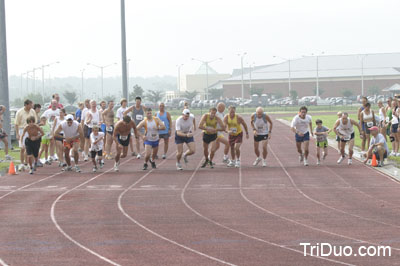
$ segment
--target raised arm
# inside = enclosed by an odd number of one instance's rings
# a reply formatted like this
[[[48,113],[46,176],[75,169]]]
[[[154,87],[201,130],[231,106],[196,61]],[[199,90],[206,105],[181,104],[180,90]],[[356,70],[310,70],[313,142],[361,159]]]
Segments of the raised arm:
[[[158,129],[161,130],[165,130],[166,128],[165,124],[163,123],[165,122],[163,122],[157,117],[155,118],[158,123]]]
[[[199,123],[198,128],[202,130],[206,130],[205,123],[206,123],[207,115],[208,114],[204,114],[201,118],[200,122]]]
[[[129,113],[133,111],[134,106],[132,106],[128,108],[123,112],[123,116],[125,116],[129,114]]]

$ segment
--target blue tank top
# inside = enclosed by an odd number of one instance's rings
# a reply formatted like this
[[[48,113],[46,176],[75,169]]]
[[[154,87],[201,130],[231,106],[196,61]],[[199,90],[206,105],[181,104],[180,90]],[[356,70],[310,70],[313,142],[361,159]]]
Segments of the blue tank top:
[[[168,132],[170,128],[170,126],[169,121],[167,117],[167,113],[165,110],[164,115],[161,116],[159,111],[158,113],[157,111],[157,116],[165,125],[166,129],[164,130],[159,130],[159,134],[168,134]]]

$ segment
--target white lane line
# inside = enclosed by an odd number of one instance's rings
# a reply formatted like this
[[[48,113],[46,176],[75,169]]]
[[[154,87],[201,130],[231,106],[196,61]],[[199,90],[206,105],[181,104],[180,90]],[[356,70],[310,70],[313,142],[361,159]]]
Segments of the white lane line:
[[[196,170],[189,179],[185,185],[181,193],[181,199],[185,206],[197,215],[202,218],[218,226],[233,232],[254,240],[261,242],[280,248],[295,252],[300,254],[304,257],[304,251],[302,251],[282,245],[262,239],[245,233],[232,228],[222,224],[210,218],[203,215],[196,210],[187,203],[185,199],[185,192],[187,188],[191,182],[200,166],[200,163]],[[348,265],[355,266],[352,264],[350,264],[323,257],[315,256],[311,256],[312,255],[307,253],[311,257],[309,258],[320,259],[344,265]]]
[[[160,234],[152,230],[139,222],[130,216],[123,208],[122,204],[122,200],[123,196],[135,186],[148,176],[153,170],[150,170],[150,171],[122,192],[118,198],[118,207],[119,209],[123,214],[125,216],[134,223],[143,229],[152,234],[170,243],[187,250],[201,256],[205,257],[209,259],[223,264],[232,266],[236,266],[236,265],[217,258],[206,254],[179,243]],[[194,173],[198,170],[200,165],[201,161],[200,162],[196,169]],[[167,161],[163,161],[163,162],[158,165],[161,165]],[[173,156],[175,154],[171,154],[169,157]]]
[[[53,203],[51,207],[50,214],[53,223],[59,232],[63,235],[74,244],[79,247],[109,264],[119,266],[117,263],[107,258],[92,250],[80,243],[74,239],[64,231],[58,223],[55,214],[55,208],[57,203],[67,194],[85,185],[103,175],[113,170],[113,167],[108,170],[99,174],[88,180],[61,194]],[[132,158],[131,158],[120,164],[122,165],[134,159]]]
[[[0,257],[0,265],[3,266],[8,266],[8,264],[6,264]]]

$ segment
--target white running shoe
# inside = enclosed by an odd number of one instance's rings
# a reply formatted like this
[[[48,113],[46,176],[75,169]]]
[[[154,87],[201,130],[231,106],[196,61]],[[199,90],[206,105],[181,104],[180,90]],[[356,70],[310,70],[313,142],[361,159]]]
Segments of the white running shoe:
[[[141,159],[141,154],[139,154],[135,157],[138,159]]]
[[[352,165],[352,159],[350,157],[348,160],[348,165]]]
[[[223,158],[223,163],[228,163],[229,159],[229,156],[228,155],[224,155]]]
[[[317,161],[317,165],[320,165],[321,163],[319,159]]]
[[[389,155],[390,156],[396,156],[396,154],[393,150]]]
[[[396,157],[399,157],[400,155],[400,153],[396,153]]]
[[[259,157],[257,157],[253,164],[253,166],[257,166],[261,161],[262,159]]]
[[[86,154],[84,157],[84,161],[87,162],[89,158],[88,157]]]
[[[342,156],[338,159],[337,163],[339,164],[346,158]]]
[[[308,160],[304,158],[304,166],[308,166],[309,164],[308,165]]]
[[[80,170],[79,166],[76,165],[74,168],[75,170],[75,172],[80,173],[81,173],[81,168]]]
[[[240,167],[240,160],[236,160],[235,167],[238,168]]]
[[[93,170],[92,170],[94,173],[97,172],[97,167],[93,167]]]
[[[265,167],[267,166],[267,162],[264,158],[262,161],[262,166]]]
[[[183,170],[181,163],[178,163],[177,161],[176,166],[177,170]]]
[[[119,172],[119,162],[117,163],[116,161],[114,165],[114,170],[115,172]]]
[[[184,154],[183,159],[186,165],[188,162],[187,155],[185,155]]]
[[[299,161],[300,163],[303,162],[304,158],[304,155],[302,154],[300,155],[299,156]]]
[[[232,160],[231,159],[227,165],[227,167],[231,167],[235,166],[235,162]]]
[[[162,157],[162,159],[166,159],[166,154],[163,154]]]
[[[6,156],[5,154],[5,160],[12,160],[12,157],[11,156],[7,154]]]

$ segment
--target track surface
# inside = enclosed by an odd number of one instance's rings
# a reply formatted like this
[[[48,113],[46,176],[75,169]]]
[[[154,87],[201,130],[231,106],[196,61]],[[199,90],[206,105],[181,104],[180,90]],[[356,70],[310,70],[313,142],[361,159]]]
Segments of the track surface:
[[[322,166],[316,166],[314,141],[311,145],[310,167],[305,167],[299,164],[292,134],[287,126],[275,121],[272,139],[270,143],[267,168],[253,167],[254,156],[252,135],[242,146],[242,168],[229,168],[219,163],[215,169],[199,169],[202,156],[202,144],[200,135],[196,135],[197,151],[183,171],[179,172],[175,169],[175,146],[172,139],[168,160],[158,160],[158,169],[153,171],[141,171],[143,160],[128,158],[124,160],[119,173],[109,171],[113,164],[110,160],[101,173],[91,173],[91,164],[82,165],[83,173],[60,173],[56,166],[42,168],[33,176],[23,173],[19,175],[0,178],[0,265],[235,265],[400,265],[400,184],[385,176],[355,161],[352,166],[336,164],[337,152],[330,148],[330,154]],[[320,243],[353,247],[354,252],[361,245],[388,245],[392,247],[391,257],[330,256],[326,257],[304,256],[301,242]],[[219,150],[215,161],[220,162],[223,153]]]

